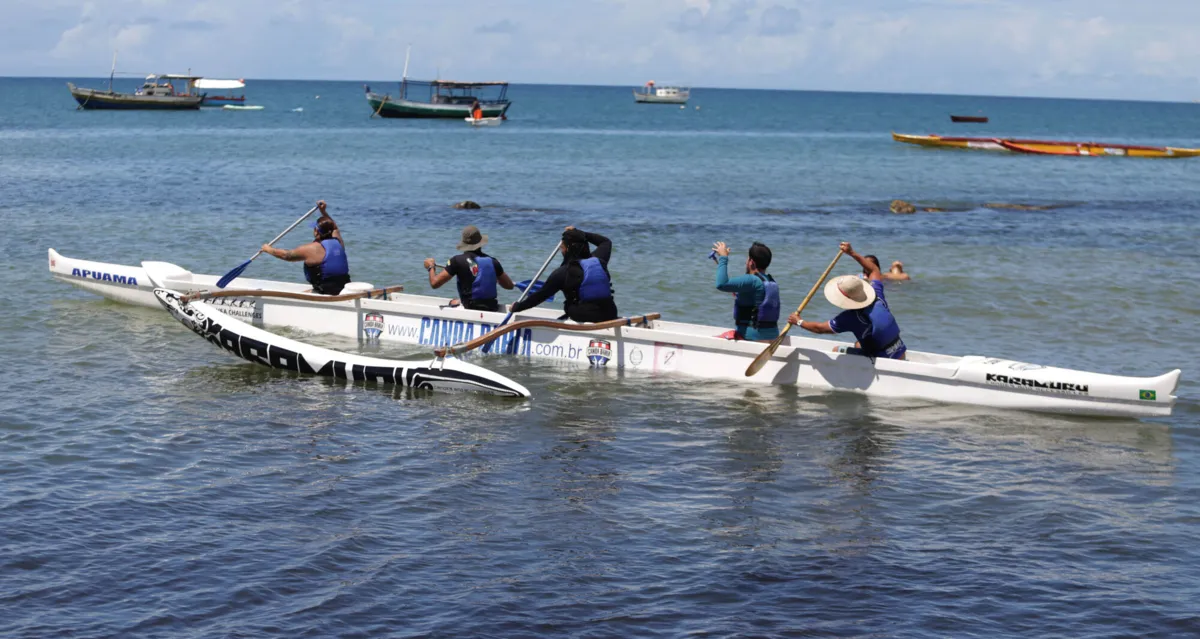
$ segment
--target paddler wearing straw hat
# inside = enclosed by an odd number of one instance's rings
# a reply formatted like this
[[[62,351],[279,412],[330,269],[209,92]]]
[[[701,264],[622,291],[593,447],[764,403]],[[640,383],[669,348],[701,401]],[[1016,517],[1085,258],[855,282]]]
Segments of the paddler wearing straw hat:
[[[302,261],[306,280],[312,285],[315,293],[327,295],[338,295],[350,280],[348,261],[339,227],[326,210],[326,204],[323,200],[316,203],[321,216],[312,224],[314,241],[293,249],[279,249],[266,244],[262,245],[262,251],[285,261]]]
[[[565,296],[564,310],[567,317],[576,322],[599,322],[617,319],[619,315],[614,299],[610,276],[607,267],[611,256],[612,241],[602,235],[587,232],[568,226],[562,235],[561,250],[564,257],[562,265],[549,275],[541,288],[529,294],[524,300],[512,305],[510,310],[515,313],[537,306],[561,290]]]
[[[859,263],[866,276],[865,280],[855,275],[844,275],[829,281],[824,288],[825,295],[830,303],[845,310],[827,322],[803,321],[796,312],[788,318],[789,323],[814,333],[825,334],[852,332],[858,340],[856,346],[865,356],[905,359],[906,347],[901,339],[898,325],[887,304],[884,293],[883,279],[878,263],[854,252],[850,243],[843,242],[840,249]]]
[[[500,310],[497,298],[497,285],[509,290],[514,289],[514,284],[501,265],[499,261],[483,252],[481,248],[488,243],[488,236],[482,234],[476,226],[470,225],[463,228],[457,249],[463,252],[449,259],[442,273],[436,273],[436,261],[429,257],[423,262],[428,272],[430,286],[436,290],[453,278],[457,278],[458,300],[465,309],[496,312]]]

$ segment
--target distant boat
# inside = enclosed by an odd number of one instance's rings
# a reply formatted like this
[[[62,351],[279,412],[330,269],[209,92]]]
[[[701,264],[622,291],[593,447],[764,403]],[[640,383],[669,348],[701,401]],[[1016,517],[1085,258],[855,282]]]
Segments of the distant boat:
[[[68,88],[81,109],[95,110],[100,109],[112,109],[186,110],[198,109],[204,99],[204,95],[192,95],[189,91],[177,92],[173,80],[184,80],[190,82],[195,77],[167,74],[148,75],[142,86],[134,93],[123,93],[110,90],[102,90],[77,87],[72,83],[67,83]]]
[[[1112,143],[1019,139],[898,134],[893,132],[893,139],[899,142],[937,148],[951,148],[1005,151],[1024,154],[1078,156],[1107,156],[1153,158],[1179,158],[1200,156],[1200,149],[1162,146],[1129,145]]]
[[[417,81],[404,79],[400,84],[398,96],[380,95],[370,91],[370,87],[366,86],[366,99],[374,114],[386,118],[465,118],[470,116],[474,104],[478,102],[485,118],[499,117],[505,114],[511,103],[506,97],[508,82],[463,82],[439,80],[429,81]]]
[[[989,120],[987,116],[977,116],[955,115],[950,115],[951,121],[957,123],[987,123]]]
[[[192,85],[195,90],[216,91],[232,91],[246,88],[244,80],[228,80],[204,78],[199,78]],[[237,95],[230,93],[223,95],[211,95],[206,93],[202,102],[202,106],[218,106],[226,104],[242,104],[245,100],[244,92]]]
[[[663,85],[656,85],[654,81],[649,81],[642,87],[633,91],[634,98],[636,103],[658,104],[686,104],[690,97],[690,89],[686,87]]]
[[[257,111],[265,109],[260,105],[235,105],[227,104],[222,106],[223,110],[242,111]]]
[[[395,98],[388,94],[382,95],[372,92],[369,85],[364,85],[367,101],[372,110],[372,118],[376,115],[386,118],[468,118],[472,116],[472,108],[478,102],[485,118],[502,117],[512,103],[506,97],[508,82],[462,82],[441,80],[425,81],[408,80],[407,75],[410,45],[406,58],[398,94]]]

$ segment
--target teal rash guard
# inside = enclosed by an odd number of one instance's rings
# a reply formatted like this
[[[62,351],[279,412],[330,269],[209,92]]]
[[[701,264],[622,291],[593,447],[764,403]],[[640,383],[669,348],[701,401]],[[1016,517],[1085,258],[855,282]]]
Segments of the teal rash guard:
[[[719,291],[736,293],[735,305],[753,308],[761,305],[766,296],[766,290],[763,281],[758,277],[752,274],[746,274],[730,280],[728,273],[728,266],[729,258],[721,255],[718,259],[718,265],[716,275],[716,287]],[[762,328],[742,324],[736,327],[739,336],[748,340],[772,340],[780,335],[778,326]]]

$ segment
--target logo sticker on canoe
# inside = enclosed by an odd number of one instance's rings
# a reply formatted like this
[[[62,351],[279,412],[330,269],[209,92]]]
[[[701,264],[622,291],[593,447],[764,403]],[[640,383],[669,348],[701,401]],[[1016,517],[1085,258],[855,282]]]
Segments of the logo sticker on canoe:
[[[1146,401],[1156,401],[1156,390],[1139,390],[1139,399]]]
[[[598,339],[592,339],[589,343],[586,353],[588,359],[592,366],[606,366],[612,355],[612,350],[610,342]]]
[[[380,314],[371,313],[364,316],[363,323],[363,333],[367,341],[377,341],[384,330],[385,324],[383,316]]]

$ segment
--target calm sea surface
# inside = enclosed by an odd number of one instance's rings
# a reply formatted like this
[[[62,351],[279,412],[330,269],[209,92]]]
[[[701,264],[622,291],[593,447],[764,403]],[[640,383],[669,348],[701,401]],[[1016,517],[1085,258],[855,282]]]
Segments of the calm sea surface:
[[[1200,303],[1196,299],[1200,162],[1038,157],[929,150],[893,143],[888,132],[1032,136],[1200,147],[1200,105],[697,89],[688,109],[635,105],[626,88],[513,86],[510,120],[495,130],[473,130],[459,123],[372,120],[359,83],[255,81],[247,93],[263,112],[77,112],[62,80],[0,79],[0,358],[11,380],[0,400],[0,635],[8,637],[408,637],[948,636],[1171,637],[1200,635]],[[890,287],[889,298],[910,348],[953,354],[978,354],[1134,376],[1185,370],[1174,416],[1156,421],[1083,419],[619,373],[491,357],[484,364],[530,387],[535,398],[522,403],[469,396],[415,395],[285,375],[243,364],[191,335],[161,311],[115,305],[50,279],[45,252],[122,264],[163,259],[202,273],[225,273],[322,197],[344,230],[356,278],[426,291],[422,257],[450,257],[462,225],[475,223],[492,238],[489,248],[519,280],[532,275],[568,223],[610,236],[616,244],[612,266],[620,309],[713,325],[727,322],[730,299],[712,289],[711,242],[728,241],[740,257],[755,239],[771,245],[786,305],[795,307],[844,239],[886,261],[903,260],[916,281]],[[299,267],[263,257],[247,273],[272,279],[299,279]],[[887,203],[896,197],[956,211],[892,216]],[[947,114],[981,111],[992,124],[950,125]],[[1032,211],[987,207],[993,203],[1060,206]],[[834,310],[819,299],[805,316],[824,318]],[[463,198],[484,204],[478,212],[449,208]],[[320,343],[353,350],[358,344],[314,337]],[[418,355],[422,350],[388,347],[388,356]]]

